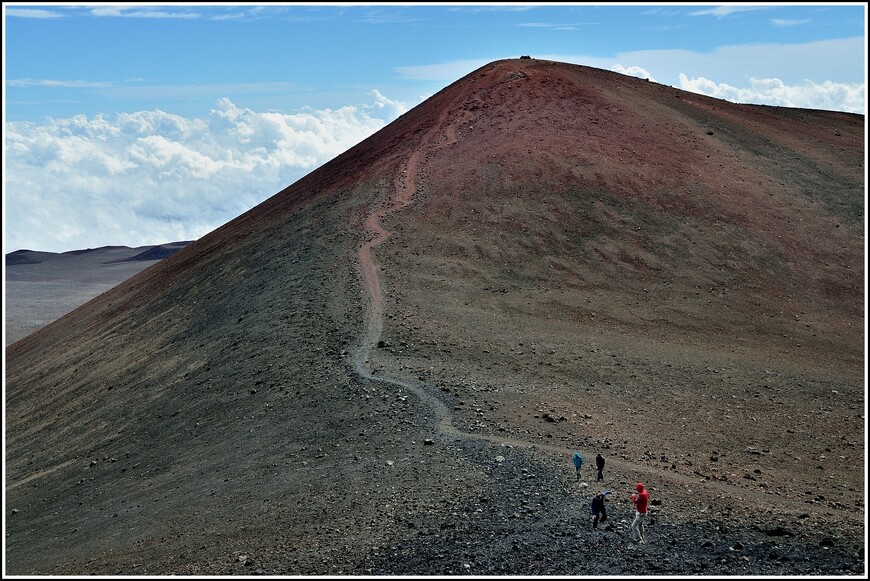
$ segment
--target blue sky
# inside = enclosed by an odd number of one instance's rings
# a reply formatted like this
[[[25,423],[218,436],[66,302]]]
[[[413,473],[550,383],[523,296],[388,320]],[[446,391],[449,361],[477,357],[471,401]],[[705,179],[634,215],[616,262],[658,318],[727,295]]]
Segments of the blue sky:
[[[4,9],[4,253],[23,248],[55,252],[108,245],[137,246],[197,238],[263,201],[374,132],[453,81],[492,60],[526,55],[613,70],[730,101],[866,113],[866,6],[862,3],[822,4],[520,4],[223,4],[46,4],[6,2]]]

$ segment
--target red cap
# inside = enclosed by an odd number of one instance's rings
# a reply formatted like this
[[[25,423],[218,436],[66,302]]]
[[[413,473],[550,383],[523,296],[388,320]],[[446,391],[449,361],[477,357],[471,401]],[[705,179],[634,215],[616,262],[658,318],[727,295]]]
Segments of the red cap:
[[[644,486],[643,483],[638,482],[636,485],[636,489],[638,492],[642,492],[644,490]]]

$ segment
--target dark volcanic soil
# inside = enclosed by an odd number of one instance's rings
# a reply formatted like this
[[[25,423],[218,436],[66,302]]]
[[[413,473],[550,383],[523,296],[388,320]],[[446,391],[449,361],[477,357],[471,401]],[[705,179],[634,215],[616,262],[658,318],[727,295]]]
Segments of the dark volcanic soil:
[[[7,349],[6,572],[10,574],[534,575],[863,575],[865,571],[864,196],[864,117],[846,114],[730,104],[601,70],[523,58],[492,63],[453,84],[361,144],[241,217]],[[654,503],[644,545],[629,542],[630,495],[637,480],[646,483]],[[608,526],[592,531],[586,506],[598,486],[611,489]],[[608,459],[603,483],[588,468],[598,450]],[[588,459],[582,479],[575,479],[570,457],[576,449]]]

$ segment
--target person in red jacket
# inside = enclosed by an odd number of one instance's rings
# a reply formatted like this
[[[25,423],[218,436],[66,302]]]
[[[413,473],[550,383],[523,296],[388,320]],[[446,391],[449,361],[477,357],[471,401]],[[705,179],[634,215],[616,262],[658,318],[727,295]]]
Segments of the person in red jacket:
[[[631,526],[632,539],[640,543],[644,543],[644,539],[643,535],[644,529],[644,523],[646,519],[648,511],[649,495],[643,483],[638,482],[636,485],[636,493],[633,493],[631,497],[636,509],[636,514]]]

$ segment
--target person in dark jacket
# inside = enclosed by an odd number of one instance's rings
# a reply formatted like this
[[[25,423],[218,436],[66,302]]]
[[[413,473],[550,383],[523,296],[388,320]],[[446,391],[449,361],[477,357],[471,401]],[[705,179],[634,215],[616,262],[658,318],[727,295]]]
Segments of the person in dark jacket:
[[[594,496],[593,496],[590,502],[590,517],[592,520],[592,527],[596,529],[599,522],[604,522],[607,520],[606,507],[605,505],[606,501],[606,496],[613,491],[608,490],[599,492]]]
[[[596,466],[598,471],[597,474],[597,480],[599,481],[603,480],[603,471],[605,464],[605,459],[599,452],[596,457]]]

